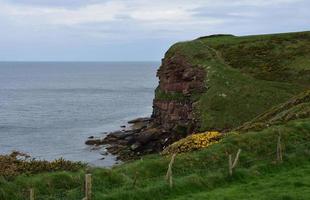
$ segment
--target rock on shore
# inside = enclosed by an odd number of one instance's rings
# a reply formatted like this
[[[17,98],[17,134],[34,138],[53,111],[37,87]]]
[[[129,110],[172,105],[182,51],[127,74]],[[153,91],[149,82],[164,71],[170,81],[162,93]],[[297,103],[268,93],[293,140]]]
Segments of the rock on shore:
[[[125,130],[121,130],[109,133],[105,138],[91,138],[86,141],[85,144],[90,145],[97,145],[95,146],[103,145],[107,145],[106,150],[107,148],[108,152],[114,155],[117,155],[119,160],[127,160],[132,159],[138,156],[149,153],[153,153],[161,151],[166,145],[170,144],[169,138],[169,134],[161,129],[154,123],[152,118],[138,118],[127,122],[132,125]]]

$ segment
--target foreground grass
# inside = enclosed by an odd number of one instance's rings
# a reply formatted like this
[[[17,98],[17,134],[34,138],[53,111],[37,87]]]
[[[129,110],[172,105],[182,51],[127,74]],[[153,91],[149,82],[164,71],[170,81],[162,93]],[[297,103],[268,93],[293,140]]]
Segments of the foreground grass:
[[[152,155],[131,163],[127,163],[111,169],[91,169],[84,171],[47,173],[29,176],[25,175],[19,176],[12,181],[8,181],[0,177],[0,199],[7,200],[27,199],[27,188],[34,188],[36,192],[36,199],[67,199],[71,200],[82,199],[83,195],[83,184],[84,174],[90,172],[93,176],[93,196],[95,200],[104,199],[139,199],[143,200],[160,199],[309,199],[310,161],[310,118],[292,121],[284,125],[273,126],[258,132],[250,132],[242,135],[231,134],[224,138],[221,142],[203,150],[194,152],[177,155],[173,168],[174,185],[172,189],[165,182],[164,178],[170,158],[157,155]],[[228,176],[227,163],[228,154],[235,154],[238,148],[242,149],[238,166],[232,178]],[[275,163],[275,152],[277,135],[280,130],[285,151],[283,164]]]
[[[297,166],[293,168],[287,168],[283,167],[281,171],[276,173],[271,173],[267,175],[247,181],[231,184],[231,185],[209,191],[204,191],[175,198],[175,200],[182,200],[191,199],[200,200],[210,199],[214,200],[221,199],[260,199],[271,200],[269,199],[278,200],[290,200],[296,199],[303,200],[309,199],[310,195],[310,167],[309,163],[301,166]]]

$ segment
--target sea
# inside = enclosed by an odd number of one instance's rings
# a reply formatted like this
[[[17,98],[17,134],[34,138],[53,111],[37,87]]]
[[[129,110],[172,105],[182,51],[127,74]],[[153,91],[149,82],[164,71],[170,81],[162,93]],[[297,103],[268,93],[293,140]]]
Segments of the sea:
[[[155,88],[158,83],[156,72],[160,62],[0,62],[0,154],[7,154],[15,150],[27,153],[38,160],[53,160],[61,157],[68,160],[85,162],[97,166],[111,166],[115,164],[115,157],[111,155],[103,157],[98,150],[84,144],[89,136],[104,137],[107,132],[119,130],[121,125],[126,125],[127,121],[139,117],[146,117],[151,115]]]

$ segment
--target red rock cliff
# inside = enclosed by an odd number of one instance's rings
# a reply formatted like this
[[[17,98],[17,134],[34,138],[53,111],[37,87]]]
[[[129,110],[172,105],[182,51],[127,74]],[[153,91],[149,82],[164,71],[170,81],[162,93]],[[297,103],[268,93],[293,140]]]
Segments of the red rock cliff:
[[[180,55],[175,55],[163,59],[162,64],[157,72],[157,76],[159,79],[159,85],[156,92],[157,94],[153,103],[153,117],[156,124],[160,125],[164,130],[180,132],[186,134],[191,133],[196,128],[197,124],[196,124],[193,112],[193,105],[192,94],[204,92],[205,86],[205,81],[206,71],[202,67],[193,65],[186,61],[184,57]]]

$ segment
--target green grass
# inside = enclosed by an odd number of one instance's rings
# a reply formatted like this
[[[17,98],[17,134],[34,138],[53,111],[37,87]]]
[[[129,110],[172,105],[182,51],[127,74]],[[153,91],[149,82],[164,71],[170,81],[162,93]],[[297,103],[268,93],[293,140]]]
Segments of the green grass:
[[[310,32],[279,34],[240,37],[232,36],[207,37],[185,42],[181,42],[174,45],[166,53],[165,58],[170,58],[176,55],[180,55],[193,65],[202,67],[206,70],[207,76],[205,83],[207,89],[202,94],[192,94],[186,97],[181,94],[164,94],[160,91],[156,91],[156,98],[159,99],[180,101],[186,99],[195,102],[195,112],[198,123],[199,131],[216,130],[226,130],[235,128],[248,121],[274,106],[284,102],[291,97],[310,87]]]
[[[310,71],[310,32],[300,32],[296,33],[275,34],[267,35],[263,35],[240,37],[226,37],[220,41],[220,38],[212,38],[202,39],[201,41],[220,52],[221,55],[229,65],[255,77],[260,79],[269,80],[286,81],[308,85],[309,87]]]
[[[183,102],[187,100],[188,98],[181,93],[179,92],[165,92],[161,90],[159,89],[161,88],[156,88],[155,93],[155,98],[158,100],[172,100],[172,99],[179,102]]]
[[[222,188],[218,188],[211,191],[204,191],[175,198],[175,200],[185,200],[190,199],[201,200],[210,199],[214,200],[243,199],[250,199],[271,200],[269,199],[278,200],[294,200],[296,199],[303,200],[309,199],[310,195],[310,167],[309,163],[304,165],[295,167],[296,168],[290,168],[285,170],[281,169],[278,173],[273,173],[262,176],[258,178],[254,178],[246,182],[236,183],[231,186],[226,186]]]
[[[220,142],[202,150],[177,155],[173,168],[174,187],[170,188],[164,179],[170,156],[152,155],[143,157],[139,160],[126,163],[111,169],[94,168],[84,169],[77,172],[60,172],[42,173],[34,175],[24,174],[11,179],[0,178],[0,200],[15,200],[28,199],[28,188],[34,188],[36,195],[36,199],[53,200],[75,200],[83,198],[83,185],[85,173],[93,173],[93,196],[94,200],[111,199],[119,200],[184,199],[283,199],[310,199],[310,117],[303,119],[296,119],[292,121],[281,121],[266,128],[241,134],[230,133]],[[310,86],[309,79],[309,41],[310,32],[299,33],[279,34],[241,37],[229,36],[205,37],[193,41],[178,43],[172,46],[166,54],[167,59],[179,53],[194,66],[202,67],[208,72],[205,82],[207,90],[201,94],[193,94],[186,96],[179,93],[164,93],[158,90],[156,92],[157,99],[195,102],[195,114],[200,121],[200,131],[215,129],[224,130],[236,127],[277,105],[269,113],[274,113],[271,118],[259,117],[265,124],[275,118],[279,119],[290,112],[302,114],[309,109],[309,98],[305,103],[290,107],[278,105],[296,94],[303,91]],[[237,168],[231,178],[228,174],[227,163],[228,154],[235,154],[240,147],[242,150]],[[280,164],[275,162],[276,142],[280,131],[284,150],[284,162]]]
[[[306,90],[300,94],[295,96],[284,103],[282,104],[277,105],[251,120],[245,123],[241,126],[234,130],[245,132],[246,132],[250,130],[260,130],[269,126],[273,124],[278,124],[285,123],[291,120],[299,118],[299,119],[303,118],[307,118],[310,117],[310,90]]]
[[[87,169],[93,176],[93,196],[95,200],[108,199],[115,199],[119,200],[126,199],[144,200],[153,199],[251,199],[309,199],[310,161],[310,118],[293,121],[280,125],[270,127],[260,131],[243,134],[236,134],[232,133],[225,137],[221,142],[203,150],[177,155],[173,168],[174,187],[170,189],[164,179],[170,156],[150,155],[139,160],[123,164],[112,169]],[[0,177],[0,200],[13,200],[25,199],[27,188],[34,188],[36,192],[36,199],[65,199],[74,200],[82,198],[83,179],[85,171],[78,172],[60,172],[18,176],[11,182]],[[229,153],[235,154],[238,148],[242,149],[238,166],[233,176],[229,178],[227,167],[227,157]],[[275,163],[275,152],[278,130],[282,135],[282,141],[284,145],[284,161],[281,165]],[[137,176],[135,188],[132,184]]]

